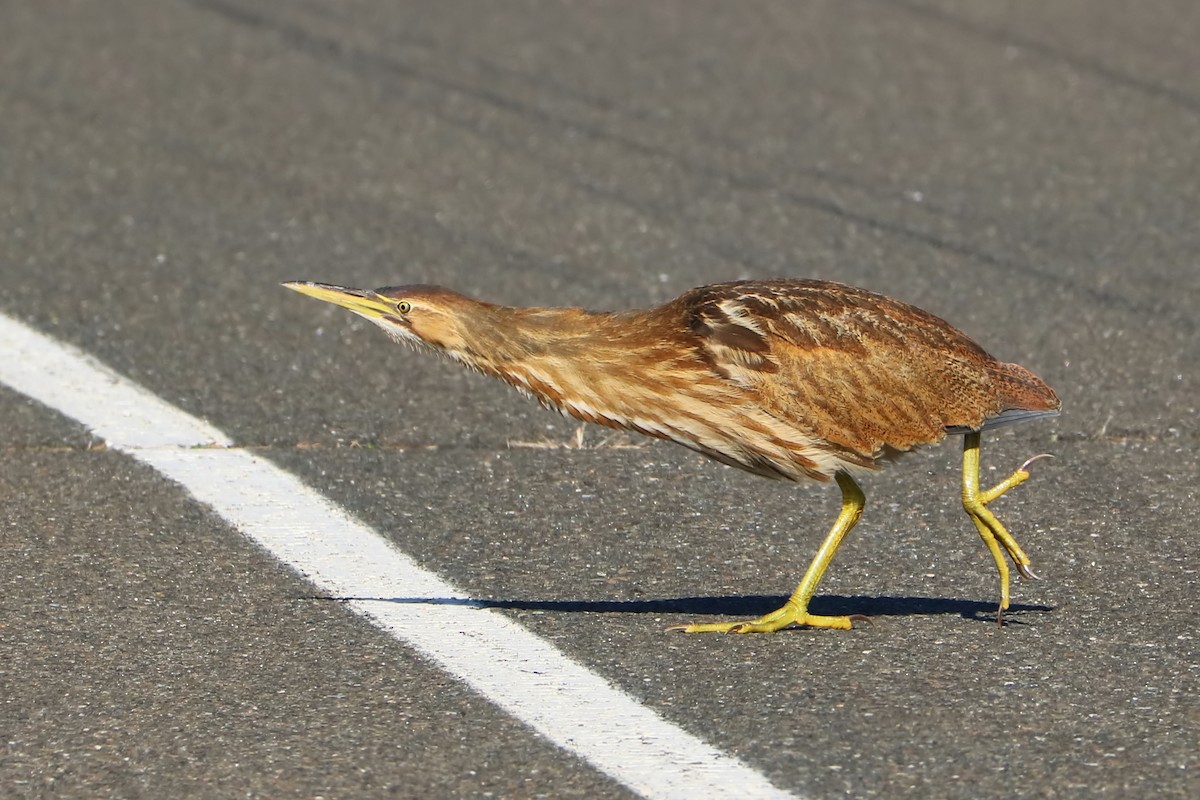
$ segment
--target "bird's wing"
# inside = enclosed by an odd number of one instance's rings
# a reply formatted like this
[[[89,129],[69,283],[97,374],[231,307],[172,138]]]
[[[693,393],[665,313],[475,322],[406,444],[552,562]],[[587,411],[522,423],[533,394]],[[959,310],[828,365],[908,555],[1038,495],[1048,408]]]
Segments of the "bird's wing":
[[[866,465],[882,454],[940,440],[951,427],[979,429],[987,419],[1003,412],[1002,402],[990,388],[989,364],[999,364],[964,334],[932,314],[884,296],[838,284],[814,281],[740,283],[711,287],[689,298],[689,327],[714,371],[753,394],[754,402],[766,412],[793,425],[850,460]]]

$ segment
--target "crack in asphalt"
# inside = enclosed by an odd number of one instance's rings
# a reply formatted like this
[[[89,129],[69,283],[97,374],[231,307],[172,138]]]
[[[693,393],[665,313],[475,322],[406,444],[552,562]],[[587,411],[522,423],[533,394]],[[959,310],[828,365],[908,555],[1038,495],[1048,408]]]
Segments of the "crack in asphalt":
[[[194,6],[242,25],[270,31],[289,46],[375,81],[380,75],[397,76],[465,96],[539,124],[623,148],[629,152],[667,162],[689,174],[720,183],[731,189],[771,194],[789,203],[971,260],[988,267],[1027,276],[1070,291],[1105,307],[1115,309],[1138,317],[1163,316],[1163,305],[1146,302],[1084,283],[1033,264],[991,253],[960,241],[852,209],[827,197],[800,193],[774,184],[767,177],[743,175],[719,169],[637,139],[561,116],[497,92],[440,76],[377,53],[367,52],[278,19],[245,8],[227,0],[187,0]],[[560,166],[546,162],[542,154],[517,146],[470,122],[450,116],[441,109],[424,104],[428,111],[444,121],[511,150],[515,148],[557,174],[564,175],[578,188],[589,192],[593,189]],[[1200,320],[1158,297],[1171,310],[1172,322],[1194,332],[1200,324]],[[677,227],[651,204],[625,205],[640,213],[651,215],[660,223]],[[701,241],[710,251],[728,261],[732,253]],[[621,197],[609,191],[607,198],[621,203]],[[742,261],[743,266],[757,266]]]

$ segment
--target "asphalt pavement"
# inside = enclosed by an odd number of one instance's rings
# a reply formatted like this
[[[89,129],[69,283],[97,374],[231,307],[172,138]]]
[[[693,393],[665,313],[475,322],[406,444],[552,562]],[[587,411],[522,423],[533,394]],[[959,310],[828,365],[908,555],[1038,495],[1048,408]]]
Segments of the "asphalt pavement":
[[[1200,648],[1197,644],[1200,348],[1200,6],[1187,2],[473,3],[67,0],[0,6],[0,311],[81,350],[305,480],[432,570],[511,617],[681,728],[738,758],[800,797],[1193,797],[1200,794]],[[281,566],[186,491],[44,406],[0,386],[0,796],[626,797],[628,788],[551,742]],[[995,508],[1029,553],[1042,580],[1015,583],[1008,626],[994,624],[995,568],[958,503],[959,452],[953,442],[911,454],[866,482],[867,512],[824,580],[814,612],[871,614],[874,626],[747,637],[668,635],[670,624],[767,612],[791,591],[837,510],[836,490],[763,481],[671,446],[563,420],[495,382],[393,344],[367,323],[279,288],[293,278],[363,287],[432,282],[499,303],[615,309],[651,305],[705,282],[771,275],[835,279],[897,296],[949,319],[996,355],[1031,367],[1061,394],[1062,417],[986,435],[983,462],[998,479],[1036,452],[1056,455]]]

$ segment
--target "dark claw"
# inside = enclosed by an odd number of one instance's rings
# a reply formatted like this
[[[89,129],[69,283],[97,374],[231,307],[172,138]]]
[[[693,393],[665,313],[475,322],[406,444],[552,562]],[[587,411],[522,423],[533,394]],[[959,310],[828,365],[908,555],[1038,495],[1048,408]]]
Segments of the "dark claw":
[[[871,627],[875,627],[875,624],[871,617],[863,614],[853,614],[848,617],[851,622],[867,622]]]
[[[1023,471],[1027,472],[1030,466],[1040,460],[1047,459],[1053,459],[1055,455],[1047,453],[1041,453],[1033,456],[1026,460],[1019,469],[1018,471]]]
[[[1040,576],[1033,572],[1028,566],[1020,564],[1016,564],[1017,569],[1022,578],[1032,580],[1040,580]]]

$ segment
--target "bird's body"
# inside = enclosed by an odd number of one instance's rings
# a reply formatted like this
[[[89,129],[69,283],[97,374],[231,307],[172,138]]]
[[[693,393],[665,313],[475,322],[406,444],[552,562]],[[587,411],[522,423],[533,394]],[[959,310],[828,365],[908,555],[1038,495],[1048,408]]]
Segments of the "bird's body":
[[[394,339],[436,350],[476,370],[500,378],[552,408],[583,420],[673,441],[732,466],[772,478],[839,480],[847,506],[857,488],[852,477],[897,454],[960,432],[978,447],[978,431],[992,425],[1057,413],[1060,404],[1053,390],[1025,368],[997,360],[946,321],[893,298],[836,283],[811,280],[740,281],[697,288],[653,309],[611,313],[588,312],[577,308],[516,308],[481,302],[436,286],[391,287],[368,292],[312,283],[289,283],[290,288],[344,306],[381,325]],[[1028,560],[997,521],[997,538],[1024,573]],[[747,624],[722,625],[689,629],[745,629]],[[1007,573],[1002,568],[1004,602],[1007,606]],[[810,616],[788,621],[820,625]]]

